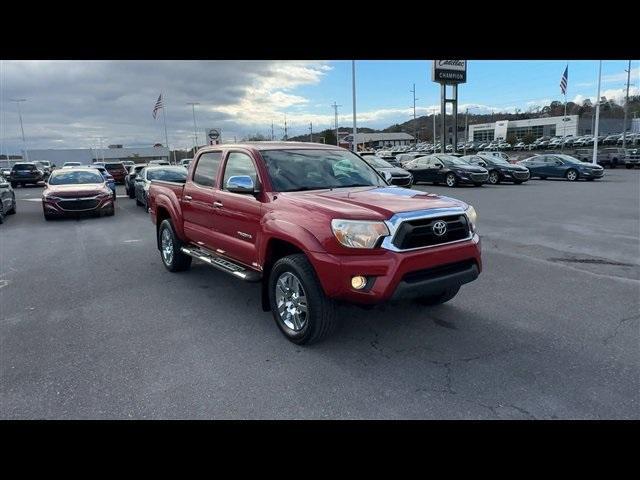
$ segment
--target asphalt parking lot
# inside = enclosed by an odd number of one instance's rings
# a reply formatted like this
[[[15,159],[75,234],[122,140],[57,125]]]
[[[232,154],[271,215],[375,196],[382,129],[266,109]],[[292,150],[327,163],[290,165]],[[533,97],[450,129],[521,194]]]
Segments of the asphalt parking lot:
[[[314,419],[627,419],[640,417],[640,170],[606,170],[604,179],[593,182],[533,181],[518,185],[449,188],[423,185],[416,188],[460,198],[477,207],[483,244],[484,271],[477,281],[463,287],[457,297],[445,305],[429,308],[413,303],[387,305],[368,311],[350,305],[340,308],[341,327],[325,342],[305,348],[290,343],[278,332],[271,315],[260,310],[259,286],[239,281],[196,261],[189,273],[167,273],[155,247],[154,228],[146,213],[127,198],[118,198],[115,217],[44,222],[38,187],[16,189],[18,213],[0,227],[0,418],[107,418]]]

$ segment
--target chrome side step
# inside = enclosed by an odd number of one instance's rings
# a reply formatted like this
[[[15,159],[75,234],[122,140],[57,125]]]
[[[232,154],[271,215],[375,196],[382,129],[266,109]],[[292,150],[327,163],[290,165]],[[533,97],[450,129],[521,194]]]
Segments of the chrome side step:
[[[261,273],[256,271],[250,270],[243,266],[210,252],[206,252],[201,249],[186,247],[182,247],[181,252],[206,263],[216,268],[248,282],[257,282],[261,281],[262,277]]]

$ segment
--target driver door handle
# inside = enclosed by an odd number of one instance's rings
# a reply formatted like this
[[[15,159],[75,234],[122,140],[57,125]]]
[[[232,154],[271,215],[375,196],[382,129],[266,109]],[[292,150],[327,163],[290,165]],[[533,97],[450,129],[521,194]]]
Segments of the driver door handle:
[[[213,202],[213,207],[216,208],[221,208],[223,207],[223,203],[218,201],[214,201],[216,202]]]
[[[186,201],[191,201],[192,199],[193,198],[189,195],[186,195],[182,198]]]

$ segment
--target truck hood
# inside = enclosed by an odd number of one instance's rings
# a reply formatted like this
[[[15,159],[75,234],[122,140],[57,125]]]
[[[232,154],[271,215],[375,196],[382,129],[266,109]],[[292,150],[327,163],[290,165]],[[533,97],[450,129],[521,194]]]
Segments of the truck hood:
[[[280,198],[305,209],[311,214],[319,211],[335,218],[382,220],[390,219],[395,213],[442,208],[450,208],[454,207],[467,208],[467,204],[455,199],[426,192],[396,187],[361,187],[359,188],[346,188],[330,190],[322,190],[310,192],[286,192],[277,194]]]

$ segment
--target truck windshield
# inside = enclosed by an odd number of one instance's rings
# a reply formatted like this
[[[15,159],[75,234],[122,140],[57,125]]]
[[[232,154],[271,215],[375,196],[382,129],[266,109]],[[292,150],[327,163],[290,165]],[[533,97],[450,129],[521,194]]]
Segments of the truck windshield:
[[[348,151],[334,150],[289,149],[285,150],[270,150],[262,151],[261,154],[266,164],[274,190],[282,192],[308,190],[327,189],[362,186],[385,186],[386,184],[373,168],[356,155]]]

